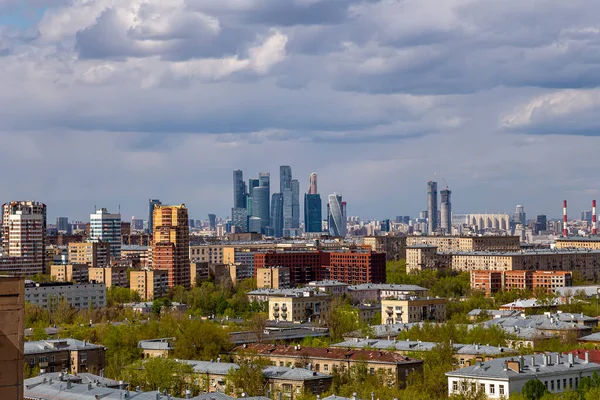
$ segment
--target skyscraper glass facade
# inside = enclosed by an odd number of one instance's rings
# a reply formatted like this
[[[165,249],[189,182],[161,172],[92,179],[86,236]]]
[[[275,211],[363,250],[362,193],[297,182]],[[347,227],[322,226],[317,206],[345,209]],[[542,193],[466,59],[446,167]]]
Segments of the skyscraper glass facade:
[[[334,193],[329,195],[328,212],[329,213],[328,218],[329,231],[330,235],[338,237],[346,237],[346,204],[342,200],[342,196]]]
[[[319,194],[305,194],[304,199],[304,212],[305,232],[322,232],[322,202]]]

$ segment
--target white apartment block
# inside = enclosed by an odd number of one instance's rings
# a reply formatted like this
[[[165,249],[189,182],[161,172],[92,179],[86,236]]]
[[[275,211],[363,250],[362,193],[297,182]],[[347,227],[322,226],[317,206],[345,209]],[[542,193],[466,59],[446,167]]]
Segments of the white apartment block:
[[[64,299],[73,307],[79,309],[106,307],[106,285],[102,283],[89,283],[81,284],[59,283],[52,282],[46,283],[36,283],[29,281],[25,285],[25,301],[32,304],[45,308],[52,304]]]

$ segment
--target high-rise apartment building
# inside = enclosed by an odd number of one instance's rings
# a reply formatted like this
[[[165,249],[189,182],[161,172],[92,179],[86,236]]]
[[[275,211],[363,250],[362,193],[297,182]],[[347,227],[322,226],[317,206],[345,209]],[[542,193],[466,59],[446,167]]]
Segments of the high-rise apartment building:
[[[342,195],[333,193],[329,195],[328,212],[328,221],[329,231],[330,235],[337,237],[346,237],[346,203],[342,201]]]
[[[148,229],[148,233],[152,235],[153,229],[153,218],[154,206],[162,204],[160,200],[156,199],[150,199],[149,202],[149,208],[148,225],[147,223]]]
[[[452,235],[452,222],[451,199],[451,191],[447,188],[440,191],[441,197],[440,227],[443,234],[448,235]]]
[[[190,287],[189,231],[188,222],[188,211],[184,204],[176,206],[159,205],[155,208],[154,215],[153,252],[153,269],[164,269],[168,271],[169,287],[182,286],[186,288]]]
[[[120,259],[121,251],[121,243],[122,239],[121,232],[121,215],[109,213],[106,208],[101,208],[93,214],[90,214],[90,240],[108,242],[110,245],[110,255],[115,259]]]
[[[31,275],[45,272],[46,262],[45,244],[46,242],[46,205],[40,202],[28,201],[14,201],[3,205],[2,246],[4,257],[14,258],[18,267],[10,272],[20,275]]]
[[[275,193],[272,195],[271,206],[271,215],[270,224],[272,231],[272,235],[275,237],[283,237],[283,197],[282,193]]]
[[[513,218],[514,223],[515,225],[520,224],[525,225],[526,223],[526,214],[522,205],[517,205],[516,208]]]
[[[322,232],[322,204],[320,196],[317,189],[317,173],[311,173],[309,180],[309,186],[308,193],[305,194],[304,199],[304,216],[305,232]]]
[[[427,213],[428,217],[428,234],[434,234],[438,227],[438,212],[437,189],[437,182],[429,181],[427,187],[428,188],[427,195],[428,208]]]
[[[91,242],[75,243],[68,243],[68,260],[70,264],[85,264],[89,267],[104,267],[110,265],[110,243],[101,241],[89,241]]]

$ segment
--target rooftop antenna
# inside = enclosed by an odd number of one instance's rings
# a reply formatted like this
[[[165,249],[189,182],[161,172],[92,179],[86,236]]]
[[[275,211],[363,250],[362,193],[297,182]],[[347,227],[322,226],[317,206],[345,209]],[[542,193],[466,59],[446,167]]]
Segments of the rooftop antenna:
[[[442,178],[442,179],[444,182],[446,189],[448,189],[448,185],[445,179],[446,178]]]

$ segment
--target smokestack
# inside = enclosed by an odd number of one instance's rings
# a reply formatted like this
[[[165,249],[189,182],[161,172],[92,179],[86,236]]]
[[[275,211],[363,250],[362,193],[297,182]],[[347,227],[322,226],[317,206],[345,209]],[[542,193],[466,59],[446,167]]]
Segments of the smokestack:
[[[564,200],[563,203],[563,236],[566,237],[568,236],[567,223],[567,200]]]
[[[593,235],[597,235],[597,231],[596,208],[596,200],[592,200],[592,233]]]

